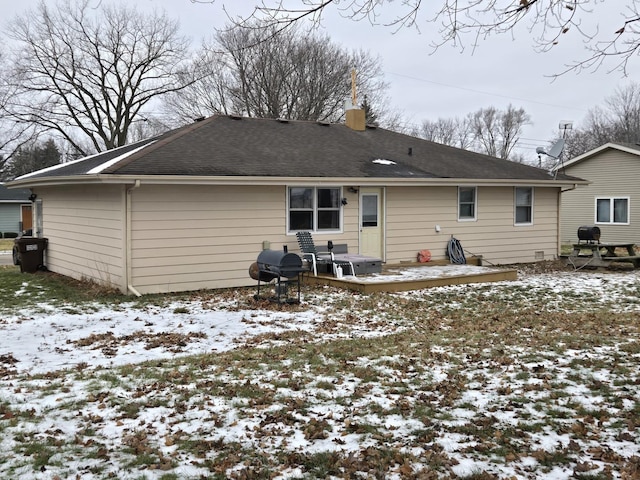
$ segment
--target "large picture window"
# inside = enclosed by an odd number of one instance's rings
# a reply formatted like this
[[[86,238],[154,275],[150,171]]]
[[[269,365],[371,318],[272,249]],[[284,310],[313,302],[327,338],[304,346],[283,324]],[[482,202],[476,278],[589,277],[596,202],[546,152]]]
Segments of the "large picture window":
[[[338,187],[289,187],[288,192],[288,209],[289,231],[337,231],[341,229],[340,220],[341,189]]]
[[[515,187],[515,225],[529,225],[533,223],[533,187]]]
[[[596,198],[596,223],[605,224],[629,224],[629,198]]]
[[[458,187],[458,220],[476,220],[476,187]]]

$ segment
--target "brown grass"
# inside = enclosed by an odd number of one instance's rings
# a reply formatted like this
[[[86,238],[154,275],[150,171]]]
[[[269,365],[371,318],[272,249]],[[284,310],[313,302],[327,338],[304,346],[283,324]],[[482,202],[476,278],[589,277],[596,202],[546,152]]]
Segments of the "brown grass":
[[[158,478],[272,478],[288,473],[293,478],[347,478],[454,479],[543,478],[563,472],[566,478],[638,479],[637,430],[640,426],[640,402],[637,395],[640,372],[640,321],[631,301],[639,296],[636,278],[607,273],[604,279],[612,299],[604,301],[586,288],[576,291],[550,279],[567,271],[562,262],[517,266],[521,276],[539,276],[548,282],[471,285],[395,294],[355,295],[327,288],[304,289],[305,305],[271,307],[252,301],[253,290],[193,293],[183,298],[211,308],[247,309],[247,321],[271,323],[282,314],[300,315],[300,328],[314,311],[314,328],[267,332],[240,340],[234,350],[172,359],[182,347],[202,336],[148,335],[142,331],[128,337],[108,332],[67,343],[64,348],[106,349],[108,354],[139,344],[149,348],[166,348],[170,354],[159,360],[112,369],[81,368],[39,376],[8,374],[1,386],[12,394],[0,402],[0,434],[13,446],[7,462],[0,464],[0,477],[9,478],[21,468],[36,475],[43,468],[54,478],[73,478],[89,471],[96,478],[112,478],[124,473],[151,472]],[[176,322],[189,321],[189,307],[176,314]],[[458,470],[464,461],[476,462],[472,471]],[[577,285],[593,278],[576,271]],[[8,372],[15,368],[14,356],[5,358]]]

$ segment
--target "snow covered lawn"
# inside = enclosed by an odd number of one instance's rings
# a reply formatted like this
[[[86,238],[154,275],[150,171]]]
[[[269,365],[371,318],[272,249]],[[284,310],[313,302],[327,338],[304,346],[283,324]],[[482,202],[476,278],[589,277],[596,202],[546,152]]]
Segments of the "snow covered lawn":
[[[302,305],[281,306],[253,300],[254,289],[176,296],[149,303],[129,302],[108,309],[102,304],[49,305],[45,291],[35,295],[28,275],[13,295],[31,295],[33,306],[0,312],[0,478],[40,479],[359,478],[419,479],[640,478],[640,342],[640,272],[521,272],[518,281],[443,287],[393,294],[360,295],[328,288],[304,289]]]

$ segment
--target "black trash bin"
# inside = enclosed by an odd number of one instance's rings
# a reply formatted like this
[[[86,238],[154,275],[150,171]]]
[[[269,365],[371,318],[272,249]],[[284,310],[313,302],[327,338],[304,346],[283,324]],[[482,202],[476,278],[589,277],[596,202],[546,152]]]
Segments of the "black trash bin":
[[[47,247],[48,242],[48,238],[26,237],[22,237],[15,240],[20,258],[20,264],[21,272],[32,273],[44,268],[44,253]]]

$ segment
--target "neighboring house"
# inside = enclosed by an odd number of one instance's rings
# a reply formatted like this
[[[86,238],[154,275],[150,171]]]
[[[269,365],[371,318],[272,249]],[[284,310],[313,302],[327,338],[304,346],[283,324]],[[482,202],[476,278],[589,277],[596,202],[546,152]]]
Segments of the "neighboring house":
[[[602,242],[617,243],[640,243],[640,182],[640,145],[631,144],[608,143],[570,160],[562,165],[559,170],[566,174],[586,179],[590,182],[588,186],[563,192],[561,203],[561,243],[574,243],[578,241],[577,231],[580,226],[596,226],[600,229]]]
[[[415,261],[419,250],[430,249],[434,259],[444,259],[447,242],[454,235],[467,251],[495,264],[523,262],[557,258],[559,246],[559,192],[585,181],[559,174],[556,179],[543,170],[364,125],[363,111],[347,111],[347,125],[217,115],[148,140],[26,175],[11,183],[15,187],[29,187],[36,195],[38,233],[48,239],[47,266],[50,270],[76,278],[93,279],[136,294],[256,285],[247,272],[264,246],[298,252],[296,231],[311,230],[317,245],[330,240],[348,245],[349,252],[379,257],[389,264]]]
[[[32,224],[32,205],[29,198],[31,191],[24,189],[8,189],[4,184],[0,184],[0,237],[11,235],[16,235],[22,231],[31,228]]]

